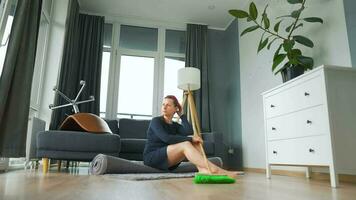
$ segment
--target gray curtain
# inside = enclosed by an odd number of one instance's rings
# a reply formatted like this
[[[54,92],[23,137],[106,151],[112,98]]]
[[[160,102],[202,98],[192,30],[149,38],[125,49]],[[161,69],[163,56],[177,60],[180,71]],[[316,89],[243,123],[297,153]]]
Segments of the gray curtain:
[[[94,16],[83,14],[79,14],[79,6],[76,0],[70,1],[69,15],[67,19],[65,42],[63,53],[61,71],[58,85],[58,89],[70,98],[74,99],[80,89],[81,85],[79,84],[80,80],[86,81],[86,85],[79,99],[80,100],[87,100],[91,94],[95,97],[95,101],[79,105],[80,112],[88,112],[98,115],[100,107],[100,90],[102,54],[104,29],[104,17],[98,16]],[[63,120],[69,115],[73,114],[72,107],[67,107],[54,110],[52,113],[50,128],[52,130],[58,129]],[[57,95],[55,98],[54,105],[61,105],[67,102],[61,97]]]
[[[186,58],[185,65],[188,67],[195,67],[200,69],[201,73],[201,88],[194,92],[194,97],[197,109],[199,119],[200,119],[202,131],[211,131],[210,121],[209,90],[208,74],[207,55],[207,26],[205,25],[188,24],[187,27],[186,54]]]
[[[34,69],[39,25],[41,13],[42,0],[19,0],[17,4],[13,22],[6,55],[3,67],[3,71],[0,80],[0,157],[21,157],[25,156],[26,142],[31,90],[32,80]]]

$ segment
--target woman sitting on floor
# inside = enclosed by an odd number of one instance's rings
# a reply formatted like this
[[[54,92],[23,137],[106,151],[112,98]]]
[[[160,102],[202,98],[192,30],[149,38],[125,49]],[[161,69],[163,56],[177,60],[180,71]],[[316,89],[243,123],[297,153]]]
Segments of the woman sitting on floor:
[[[172,95],[169,95],[164,98],[161,109],[162,115],[152,119],[147,134],[147,140],[143,155],[144,164],[151,167],[168,171],[176,169],[185,158],[196,166],[200,173],[209,173],[201,151],[199,147],[200,143],[203,144],[203,140],[198,136],[189,137],[187,136],[193,133],[191,124],[187,120],[186,116],[182,112],[182,108],[176,97]],[[225,174],[236,179],[237,173],[232,171],[228,171],[221,168],[208,161],[209,166],[213,174]],[[182,125],[172,121],[172,119],[175,113],[179,115],[182,121]]]

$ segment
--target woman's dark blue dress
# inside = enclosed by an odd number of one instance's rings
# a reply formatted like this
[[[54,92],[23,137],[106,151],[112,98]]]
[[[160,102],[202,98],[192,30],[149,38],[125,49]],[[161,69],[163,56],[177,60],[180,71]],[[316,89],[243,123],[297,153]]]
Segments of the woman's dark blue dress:
[[[172,170],[178,167],[180,163],[173,166],[169,166],[168,162],[167,151],[167,146],[169,145],[178,143],[186,141],[192,141],[192,138],[187,136],[193,134],[192,127],[187,120],[186,115],[181,115],[182,125],[178,123],[174,122],[171,124],[166,123],[163,116],[156,117],[152,119],[147,132],[147,139],[145,147],[143,154],[143,160],[145,165],[165,171]]]

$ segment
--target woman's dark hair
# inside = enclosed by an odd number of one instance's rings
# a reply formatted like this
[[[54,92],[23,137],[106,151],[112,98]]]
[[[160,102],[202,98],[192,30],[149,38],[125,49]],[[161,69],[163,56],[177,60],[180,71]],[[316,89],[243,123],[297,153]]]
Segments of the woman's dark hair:
[[[178,101],[178,99],[173,95],[168,95],[163,99],[171,99],[173,102],[174,106],[178,108],[180,112],[182,109],[182,107]]]

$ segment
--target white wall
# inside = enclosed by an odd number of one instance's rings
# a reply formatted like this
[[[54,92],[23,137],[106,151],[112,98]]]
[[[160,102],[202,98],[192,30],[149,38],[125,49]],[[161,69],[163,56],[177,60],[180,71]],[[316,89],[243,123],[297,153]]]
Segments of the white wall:
[[[257,48],[261,33],[256,31],[256,32],[243,36],[240,40],[240,60],[241,94],[242,120],[242,132],[244,167],[251,168],[265,168],[265,146],[263,114],[262,100],[261,93],[277,85],[282,83],[280,74],[275,76],[271,71],[272,58],[277,45],[275,45],[272,51],[264,50],[257,56]],[[306,49],[305,54],[313,57],[316,65],[327,64],[345,66],[351,66],[351,59],[349,49],[343,3],[341,0],[308,0],[306,9],[302,16],[317,16],[324,19],[324,25],[304,23],[304,27],[299,29],[300,33],[307,36],[314,41],[315,47],[312,49]],[[270,18],[273,26],[276,22],[275,17],[281,15],[290,14],[291,11],[296,9],[285,1],[273,0],[270,4],[268,12]],[[246,27],[253,25],[243,20],[239,20],[239,30],[240,34]],[[260,0],[256,3],[260,12],[264,9],[265,1]],[[288,23],[285,23],[283,27],[279,27],[284,30]]]
[[[46,121],[46,127],[48,128],[50,121],[51,115],[51,111],[49,108],[49,104],[52,104],[54,100],[54,96],[53,87],[57,84],[57,80],[59,75],[59,70],[61,65],[61,61],[64,42],[65,30],[65,25],[67,14],[69,0],[56,0],[52,2],[54,4],[52,17],[51,18],[51,26],[50,30],[47,57],[45,67],[45,75],[44,77],[42,95],[40,108],[39,117],[40,118]]]

